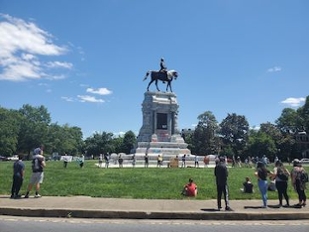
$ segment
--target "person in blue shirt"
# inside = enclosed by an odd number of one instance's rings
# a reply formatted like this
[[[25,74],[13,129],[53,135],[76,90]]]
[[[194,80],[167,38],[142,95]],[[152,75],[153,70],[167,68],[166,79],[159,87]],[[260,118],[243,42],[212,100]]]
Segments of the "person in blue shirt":
[[[19,192],[21,188],[22,187],[25,170],[25,166],[22,160],[23,159],[23,155],[19,154],[21,155],[18,155],[18,160],[14,162],[13,167],[13,181],[11,191],[11,199],[17,199],[21,198],[21,195],[19,195]]]

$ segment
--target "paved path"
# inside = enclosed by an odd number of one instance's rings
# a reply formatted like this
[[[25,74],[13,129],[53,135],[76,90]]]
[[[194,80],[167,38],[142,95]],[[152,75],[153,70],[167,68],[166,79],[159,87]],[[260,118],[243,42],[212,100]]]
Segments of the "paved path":
[[[309,219],[309,206],[301,208],[274,208],[278,201],[270,199],[268,208],[260,208],[262,200],[234,200],[230,201],[230,205],[233,210],[232,212],[223,210],[217,212],[216,205],[216,200],[197,200],[193,199],[175,200],[158,200],[136,199],[108,198],[95,198],[84,196],[62,197],[51,197],[45,196],[37,199],[32,196],[28,199],[10,199],[9,196],[0,196],[0,215],[50,217],[65,217],[88,218],[103,218],[160,219],[175,219],[218,220],[286,220]],[[293,204],[298,203],[292,201]]]

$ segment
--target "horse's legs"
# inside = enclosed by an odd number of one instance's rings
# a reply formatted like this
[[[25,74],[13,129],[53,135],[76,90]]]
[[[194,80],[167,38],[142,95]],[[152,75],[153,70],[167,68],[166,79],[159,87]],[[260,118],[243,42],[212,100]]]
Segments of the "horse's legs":
[[[149,88],[151,84],[152,84],[154,80],[152,78],[147,87],[147,91],[149,91]]]
[[[160,91],[158,87],[158,79],[155,80],[155,84],[158,92],[159,91]]]
[[[172,89],[171,85],[171,81],[168,81],[166,88],[166,92],[168,92],[168,87],[169,87],[171,92],[173,92]]]

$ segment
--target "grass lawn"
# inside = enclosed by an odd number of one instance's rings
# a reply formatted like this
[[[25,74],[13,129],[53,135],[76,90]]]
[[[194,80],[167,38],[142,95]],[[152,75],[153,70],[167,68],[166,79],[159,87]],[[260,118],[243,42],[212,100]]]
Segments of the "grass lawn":
[[[196,199],[216,199],[216,188],[213,168],[180,168],[176,169],[166,168],[110,168],[108,169],[95,167],[96,161],[86,161],[83,169],[81,169],[76,162],[69,163],[66,169],[63,166],[63,162],[59,161],[48,161],[44,173],[44,182],[41,186],[40,194],[44,196],[63,196],[84,195],[96,197],[117,198],[156,199],[183,199],[184,197],[180,195],[183,185],[187,182],[190,177],[197,183],[199,192]],[[229,195],[230,199],[261,199],[257,186],[257,181],[254,175],[254,168],[229,168]],[[13,162],[0,162],[0,195],[10,195],[12,179],[12,168]],[[251,194],[244,194],[239,191],[246,176],[250,177],[254,185],[255,193]],[[31,163],[26,160],[26,174],[22,188],[20,193],[25,194],[31,173]],[[288,193],[291,199],[297,199],[297,194],[292,188],[289,181]],[[277,192],[269,192],[268,199],[277,199]],[[273,170],[273,166],[268,166],[269,170]],[[309,172],[309,167],[305,167]],[[292,165],[288,169],[292,169]]]

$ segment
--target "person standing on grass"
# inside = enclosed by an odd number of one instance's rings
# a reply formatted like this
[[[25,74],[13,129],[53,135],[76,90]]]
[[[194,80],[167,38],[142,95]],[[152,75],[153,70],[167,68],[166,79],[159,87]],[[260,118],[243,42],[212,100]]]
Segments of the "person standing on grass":
[[[228,211],[232,211],[232,210],[229,205],[229,198],[228,192],[229,194],[227,181],[228,177],[228,172],[227,167],[225,163],[225,159],[224,157],[220,157],[219,160],[216,165],[214,170],[214,174],[216,178],[217,192],[217,202],[218,210],[221,210],[221,202],[222,194],[224,195],[225,205],[225,210]]]
[[[199,166],[199,158],[196,154],[195,156],[195,167],[198,168]]]
[[[135,167],[136,163],[136,159],[135,154],[133,154],[132,159],[132,163],[133,169]]]
[[[181,167],[184,168],[186,167],[186,155],[185,153],[182,157],[182,163]]]
[[[255,177],[256,175],[258,179],[258,186],[262,197],[263,205],[262,207],[265,208],[267,208],[267,202],[268,194],[267,196],[268,184],[267,177],[272,174],[267,168],[266,170],[265,164],[261,162],[258,162],[257,165],[257,169],[255,173]]]
[[[104,154],[105,166],[105,168],[108,168],[109,166],[110,158],[109,153],[105,153],[107,154]]]
[[[17,199],[21,198],[21,195],[19,195],[19,192],[23,182],[25,166],[22,160],[23,159],[23,155],[19,154],[18,156],[18,160],[14,162],[13,167],[13,179],[11,191],[11,199]]]
[[[294,159],[293,162],[293,168],[291,172],[291,179],[292,185],[295,191],[297,192],[298,196],[299,203],[295,205],[297,206],[295,207],[305,207],[306,205],[306,196],[305,192],[306,186],[306,182],[301,181],[301,174],[305,171],[300,162],[298,159]]]
[[[149,160],[148,153],[147,150],[144,157],[144,167],[148,168],[149,164]]]
[[[85,158],[83,154],[82,154],[79,160],[79,164],[80,168],[83,168],[85,160]]]
[[[282,162],[279,160],[278,159],[275,163],[274,175],[276,188],[278,193],[279,204],[279,208],[280,207],[284,206],[282,204],[283,197],[285,198],[286,202],[285,208],[289,206],[289,197],[287,193],[288,182],[288,178],[290,175],[289,171],[284,167]]]
[[[103,155],[101,153],[99,156],[99,166],[97,167],[102,167],[103,159]]]
[[[43,183],[44,174],[43,170],[46,165],[44,156],[43,155],[43,151],[44,147],[43,145],[38,148],[34,149],[34,155],[32,161],[32,173],[25,198],[29,198],[29,194],[34,184],[36,189],[35,196],[35,198],[40,198],[41,196],[39,193],[40,188],[40,184]]]

